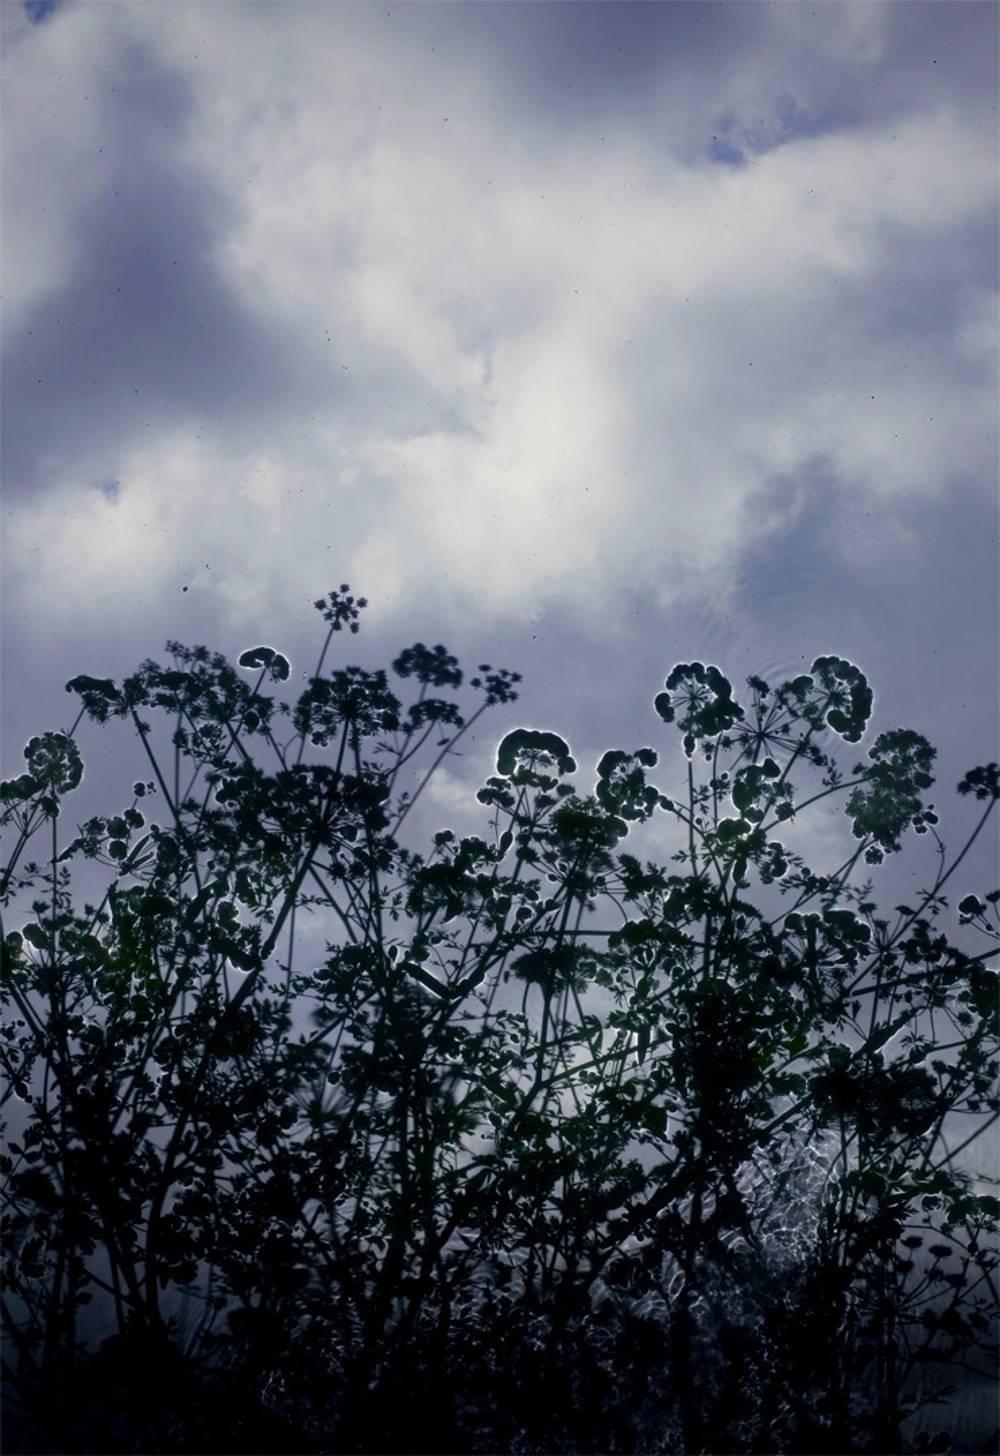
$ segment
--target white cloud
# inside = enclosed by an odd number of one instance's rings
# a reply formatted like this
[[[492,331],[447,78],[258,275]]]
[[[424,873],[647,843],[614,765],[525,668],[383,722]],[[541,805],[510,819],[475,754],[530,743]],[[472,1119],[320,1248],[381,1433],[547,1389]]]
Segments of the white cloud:
[[[951,357],[905,343],[877,319],[882,281],[890,282],[901,238],[945,246],[949,230],[990,211],[996,192],[994,144],[953,111],[832,135],[794,139],[735,171],[671,158],[669,142],[623,123],[600,140],[516,113],[486,67],[409,16],[399,38],[370,13],[335,6],[126,6],[110,32],[142,40],[184,71],[194,103],[186,128],[170,142],[178,164],[208,178],[235,210],[218,252],[228,277],[252,303],[291,325],[301,340],[303,368],[330,385],[330,415],[289,415],[271,440],[226,437],[153,427],[149,443],[118,462],[122,500],[29,505],[12,538],[39,537],[43,575],[57,575],[82,602],[101,573],[117,590],[163,587],[188,560],[211,559],[217,602],[236,618],[260,595],[289,600],[288,566],[322,584],[335,543],[337,569],[371,581],[402,613],[424,592],[444,590],[474,613],[519,617],[550,601],[570,605],[626,579],[670,599],[688,575],[728,561],[767,525],[747,509],[764,482],[823,456],[847,488],[877,500],[949,490],[955,460],[990,477],[994,400],[979,299],[969,305]],[[47,79],[41,150],[31,151],[24,118],[11,155],[15,188],[40,169],[71,117],[57,80],[60,45],[89,85],[106,22],[84,8],[49,29],[26,74]],[[808,37],[870,66],[882,58],[886,19],[881,8],[855,4],[821,12]],[[22,305],[68,265],[72,208],[61,203],[60,224],[16,242],[12,283]],[[774,43],[804,44],[802,7],[775,7]],[[71,542],[102,511],[95,549],[83,563]]]
[[[806,46],[826,57],[866,67],[874,66],[884,58],[889,29],[889,6],[868,0],[842,0],[836,5],[827,3],[812,5],[782,3],[770,7],[770,18],[778,37],[797,45]]]

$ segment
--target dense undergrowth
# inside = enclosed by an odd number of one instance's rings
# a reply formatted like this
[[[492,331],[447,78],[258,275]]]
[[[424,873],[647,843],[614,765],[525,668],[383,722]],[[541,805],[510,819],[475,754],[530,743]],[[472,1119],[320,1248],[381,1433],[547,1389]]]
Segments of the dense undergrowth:
[[[422,850],[407,842],[423,787],[484,712],[515,700],[517,675],[483,665],[467,686],[478,702],[467,718],[461,669],[444,647],[411,646],[384,673],[326,664],[336,632],[357,629],[362,606],[344,586],[316,604],[329,627],[316,671],[292,701],[288,659],[264,646],[227,660],[177,643],[122,683],[82,676],[67,685],[83,705],[71,728],[31,739],[24,774],[2,785],[5,1018],[0,1033],[10,1112],[3,1173],[8,1451],[485,1451],[838,1452],[948,1449],[914,1394],[954,1384],[956,1365],[990,1364],[997,1203],[967,1171],[969,1145],[997,1119],[997,891],[949,901],[967,845],[949,860],[929,803],[934,749],[908,729],[879,733],[861,757],[873,699],[862,672],[835,656],[777,688],[751,676],[739,698],[717,668],[679,663],[655,700],[655,733],[680,732],[680,786],[654,786],[655,748],[604,753],[590,794],[563,738],[520,727],[504,736],[480,799],[482,834],[436,833]],[[149,770],[107,814],[66,829],[83,766],[76,738],[81,719],[138,735]],[[912,903],[880,912],[865,875],[914,831],[938,841],[937,876]],[[835,872],[816,874],[792,848],[803,813],[838,795],[851,822],[852,853]],[[980,833],[1000,794],[996,764],[969,772],[958,789],[981,802]],[[672,848],[655,863],[625,847],[656,830]]]

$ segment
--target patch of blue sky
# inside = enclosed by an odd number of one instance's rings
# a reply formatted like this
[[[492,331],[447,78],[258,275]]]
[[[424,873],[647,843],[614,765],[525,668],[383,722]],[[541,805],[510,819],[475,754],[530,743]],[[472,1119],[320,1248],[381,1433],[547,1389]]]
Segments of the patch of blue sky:
[[[24,0],[24,10],[28,20],[34,24],[41,24],[50,18],[59,7],[61,0]]]
[[[791,94],[783,94],[776,99],[770,116],[741,117],[729,112],[719,117],[714,124],[716,129],[706,150],[710,160],[724,166],[741,167],[754,157],[760,156],[797,140],[832,134],[843,130],[856,122],[856,116],[844,107],[834,107],[813,114],[804,109]]]
[[[708,148],[708,155],[710,160],[719,164],[736,168],[744,166],[747,160],[744,150],[734,144],[724,136],[714,135]]]

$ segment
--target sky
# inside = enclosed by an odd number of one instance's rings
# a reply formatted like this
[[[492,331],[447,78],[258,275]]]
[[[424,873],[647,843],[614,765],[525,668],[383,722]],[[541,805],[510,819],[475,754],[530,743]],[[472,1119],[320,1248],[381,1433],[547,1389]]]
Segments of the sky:
[[[366,3],[2,0],[2,773],[17,774],[26,737],[70,722],[64,682],[78,672],[120,677],[173,637],[232,653],[268,641],[307,673],[322,630],[310,602],[344,580],[371,599],[362,637],[345,639],[352,659],[379,666],[416,638],[523,672],[523,696],[441,778],[433,805],[450,813],[483,776],[498,735],[521,722],[562,732],[585,765],[608,747],[662,742],[650,701],[677,660],[714,661],[738,684],[752,671],[777,682],[829,651],[858,662],[876,687],[876,727],[913,726],[940,748],[940,809],[965,769],[997,755],[1000,726],[998,579],[998,7],[954,0],[691,3]],[[119,760],[98,736],[86,750],[91,790],[104,792]]]

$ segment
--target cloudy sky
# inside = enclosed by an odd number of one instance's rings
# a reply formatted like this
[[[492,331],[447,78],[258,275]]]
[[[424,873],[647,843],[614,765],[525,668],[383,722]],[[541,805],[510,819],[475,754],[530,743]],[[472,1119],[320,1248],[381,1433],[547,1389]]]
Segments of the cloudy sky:
[[[523,671],[522,719],[564,732],[580,755],[657,739],[649,703],[674,661],[703,656],[738,680],[802,670],[819,651],[848,655],[871,675],[880,726],[912,725],[941,747],[942,801],[964,768],[995,756],[998,733],[997,7],[987,2],[499,3],[3,0],[3,772],[16,773],[27,733],[64,725],[71,711],[61,685],[76,671],[118,676],[173,637],[233,651],[267,640],[306,670],[320,624],[308,603],[343,579],[371,597],[365,636],[348,641],[360,661],[381,662],[417,637]]]

